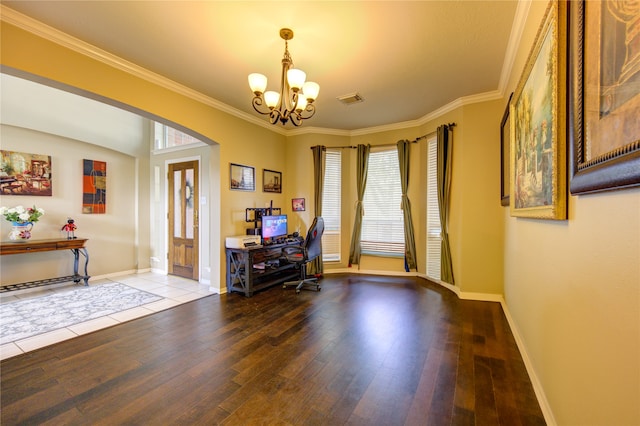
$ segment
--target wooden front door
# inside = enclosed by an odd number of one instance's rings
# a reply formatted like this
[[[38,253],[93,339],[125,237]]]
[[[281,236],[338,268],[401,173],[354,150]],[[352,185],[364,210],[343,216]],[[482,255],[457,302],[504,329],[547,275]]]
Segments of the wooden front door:
[[[198,265],[199,253],[199,215],[198,209],[199,205],[198,184],[198,161],[188,161],[188,162],[169,164],[168,173],[168,184],[169,192],[168,196],[169,206],[168,212],[169,226],[169,234],[168,273],[196,280],[199,280],[199,269]]]

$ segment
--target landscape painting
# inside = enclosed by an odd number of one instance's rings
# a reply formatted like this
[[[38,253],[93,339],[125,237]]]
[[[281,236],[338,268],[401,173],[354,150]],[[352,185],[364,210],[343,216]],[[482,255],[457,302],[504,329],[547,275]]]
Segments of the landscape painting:
[[[552,1],[539,33],[510,107],[511,132],[510,163],[510,203],[512,216],[562,220],[566,218],[566,181],[564,177],[564,116],[565,80],[559,71],[564,68],[564,48],[560,47],[558,41],[564,39],[558,35],[566,32],[566,27],[559,25],[558,15],[560,6]]]

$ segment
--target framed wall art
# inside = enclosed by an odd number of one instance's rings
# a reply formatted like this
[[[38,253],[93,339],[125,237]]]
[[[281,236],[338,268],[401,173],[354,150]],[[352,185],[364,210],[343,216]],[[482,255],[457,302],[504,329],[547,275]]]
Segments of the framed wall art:
[[[51,156],[11,151],[0,150],[0,194],[6,195],[52,196],[52,164]]]
[[[640,52],[640,8],[635,2],[571,1],[569,5],[569,144],[571,152],[570,187],[571,194],[581,194],[626,188],[640,185]]]
[[[230,190],[255,191],[255,168],[238,164],[230,163]]]
[[[295,212],[305,211],[305,199],[303,198],[293,198],[292,201],[292,210]]]
[[[83,159],[83,197],[82,214],[106,214],[106,208],[107,162]]]
[[[566,181],[566,126],[566,3],[551,1],[546,11],[522,75],[510,104],[510,212],[512,216],[546,219],[562,220],[566,219],[567,190]]]
[[[282,176],[281,172],[274,171],[265,169],[263,169],[263,192],[281,193],[282,189]]]
[[[509,200],[509,185],[510,179],[509,175],[510,149],[510,131],[509,112],[512,96],[513,98],[513,93],[511,93],[508,101],[501,121],[500,130],[501,162],[501,206],[509,206],[510,201]]]

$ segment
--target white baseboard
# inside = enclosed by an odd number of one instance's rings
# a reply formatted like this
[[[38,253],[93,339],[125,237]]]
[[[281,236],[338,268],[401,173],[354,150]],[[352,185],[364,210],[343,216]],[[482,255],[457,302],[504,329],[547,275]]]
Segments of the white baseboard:
[[[390,271],[367,270],[363,270],[350,268],[341,268],[337,269],[324,270],[323,273],[325,275],[342,273],[353,274],[369,275],[390,276],[403,276],[408,277],[419,276],[417,272]]]
[[[139,273],[137,272],[139,271],[131,269],[133,270],[122,271],[111,273],[101,275],[91,276],[90,279],[91,280],[108,279],[117,277],[125,275],[129,275]]]
[[[497,302],[503,304],[504,300],[502,295],[498,294],[492,294],[469,292],[460,292],[458,295],[459,298],[463,300],[488,301],[486,302]]]
[[[505,300],[501,301],[502,308],[513,335],[526,368],[546,422],[547,426],[556,426],[557,424],[543,388],[539,380],[525,346],[524,342],[514,321],[511,315]]]

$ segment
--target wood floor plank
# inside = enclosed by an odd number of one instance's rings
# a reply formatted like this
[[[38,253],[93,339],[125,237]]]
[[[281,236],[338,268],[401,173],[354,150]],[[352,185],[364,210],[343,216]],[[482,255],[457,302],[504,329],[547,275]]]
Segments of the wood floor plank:
[[[323,278],[323,291],[296,293],[275,287],[248,298],[238,294],[215,295],[3,361],[0,365],[1,424],[81,424],[104,425],[124,424],[321,425],[544,425],[544,420],[525,367],[501,307],[497,303],[460,300],[449,290],[420,278],[338,274]]]
[[[420,381],[407,417],[406,424],[415,425],[423,425],[428,424],[429,414],[429,408],[433,400],[439,367],[442,361],[444,351],[436,347],[432,344],[426,358],[424,366],[420,376]]]

